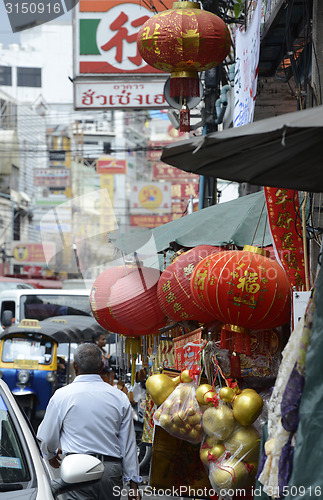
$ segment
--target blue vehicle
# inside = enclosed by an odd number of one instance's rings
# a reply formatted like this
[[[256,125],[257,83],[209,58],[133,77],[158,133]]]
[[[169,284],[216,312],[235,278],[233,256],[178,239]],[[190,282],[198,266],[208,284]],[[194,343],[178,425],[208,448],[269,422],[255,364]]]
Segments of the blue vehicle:
[[[71,363],[73,359],[73,351],[80,342],[91,341],[93,334],[99,331],[107,333],[92,317],[72,316],[58,316],[41,321],[30,319],[23,319],[19,324],[6,328],[0,335],[0,377],[5,381],[31,421],[33,423],[42,418],[49,400],[52,395],[57,388],[70,382],[73,376],[73,370],[71,370]]]

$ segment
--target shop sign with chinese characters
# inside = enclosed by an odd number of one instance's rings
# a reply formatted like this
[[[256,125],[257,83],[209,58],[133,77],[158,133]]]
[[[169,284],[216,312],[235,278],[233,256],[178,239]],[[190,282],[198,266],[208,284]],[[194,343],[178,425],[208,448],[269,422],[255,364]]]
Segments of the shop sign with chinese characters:
[[[139,53],[137,45],[137,36],[141,26],[156,13],[139,0],[129,0],[125,1],[115,0],[80,0],[77,6],[73,9],[74,19],[74,76],[123,73],[127,74],[165,74],[151,67],[144,61]],[[172,7],[172,1],[166,0],[158,5],[158,11],[166,10]]]
[[[76,109],[94,109],[111,108],[115,109],[136,108],[144,108],[163,109],[168,106],[163,93],[164,85],[164,80],[149,81],[127,82],[123,76],[123,81],[109,81],[105,82],[91,81],[76,81],[74,84],[74,105]]]

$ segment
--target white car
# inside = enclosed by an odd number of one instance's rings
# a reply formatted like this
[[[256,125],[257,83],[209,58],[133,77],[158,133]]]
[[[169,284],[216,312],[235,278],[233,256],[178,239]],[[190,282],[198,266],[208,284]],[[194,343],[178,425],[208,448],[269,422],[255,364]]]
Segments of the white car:
[[[5,382],[0,379],[0,500],[18,500],[22,499],[31,500],[54,500],[60,494],[80,487],[84,482],[101,480],[104,470],[104,466],[96,457],[80,454],[66,456],[62,462],[60,469],[60,477],[56,479],[51,477],[50,469],[41,455],[36,438],[28,422],[24,416]]]

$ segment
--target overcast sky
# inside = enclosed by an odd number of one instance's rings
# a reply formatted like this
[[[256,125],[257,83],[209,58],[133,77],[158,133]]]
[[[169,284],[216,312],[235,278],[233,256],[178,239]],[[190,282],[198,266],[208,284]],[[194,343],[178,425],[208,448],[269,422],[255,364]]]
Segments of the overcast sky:
[[[5,47],[6,46],[10,43],[19,43],[20,39],[20,35],[18,33],[14,34],[13,34],[5,8],[3,0],[0,0],[0,43],[3,43]]]
[[[20,43],[20,33],[13,33],[11,27],[5,8],[4,2],[9,0],[0,0],[0,43],[3,43],[5,47],[11,43]],[[70,12],[58,18],[57,20],[71,19],[72,16]],[[1,62],[1,52],[0,54],[0,64]]]

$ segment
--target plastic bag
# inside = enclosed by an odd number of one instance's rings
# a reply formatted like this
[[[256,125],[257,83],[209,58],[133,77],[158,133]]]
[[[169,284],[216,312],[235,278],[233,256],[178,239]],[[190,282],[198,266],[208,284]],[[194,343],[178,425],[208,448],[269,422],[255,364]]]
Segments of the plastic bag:
[[[159,408],[154,412],[154,420],[155,424],[160,426],[173,436],[190,442],[194,444],[201,443],[203,436],[203,431],[201,423],[202,418],[198,402],[195,397],[195,393],[196,389],[194,383],[188,383],[184,384],[179,384]]]
[[[236,424],[230,435],[223,442],[214,443],[214,437],[207,436],[201,447],[200,454],[201,459],[208,471],[210,483],[217,494],[221,492],[221,496],[226,491],[232,495],[232,492],[243,487],[246,491],[253,486],[257,469],[260,449],[260,437],[258,431],[253,425],[247,426],[243,426]]]

